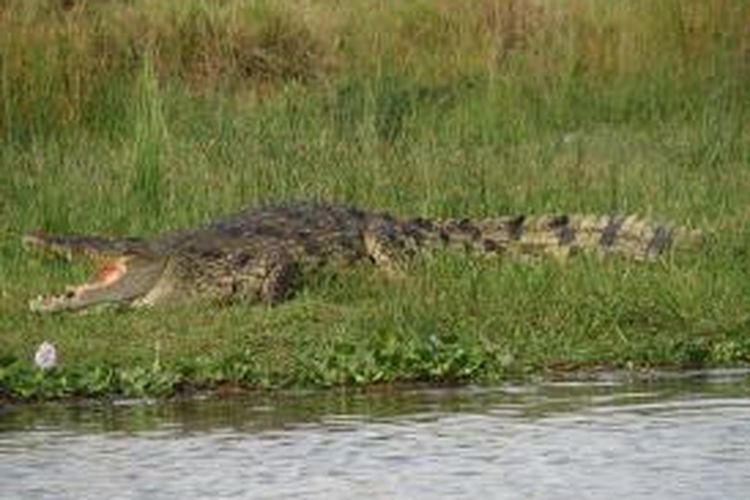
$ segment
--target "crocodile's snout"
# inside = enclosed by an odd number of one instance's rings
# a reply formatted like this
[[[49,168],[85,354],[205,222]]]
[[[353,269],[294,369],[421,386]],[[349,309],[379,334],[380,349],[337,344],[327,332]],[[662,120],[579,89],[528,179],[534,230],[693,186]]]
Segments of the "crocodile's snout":
[[[158,279],[163,265],[163,260],[144,251],[136,252],[145,247],[138,240],[132,239],[117,240],[93,236],[59,236],[49,235],[41,231],[27,233],[22,239],[24,247],[39,248],[54,255],[60,255],[68,258],[81,257],[87,258],[95,262],[96,269],[91,279],[85,283],[67,286],[65,292],[57,295],[39,296],[29,301],[29,309],[34,312],[53,312],[65,310],[74,310],[102,303],[124,302],[128,303],[148,293]]]

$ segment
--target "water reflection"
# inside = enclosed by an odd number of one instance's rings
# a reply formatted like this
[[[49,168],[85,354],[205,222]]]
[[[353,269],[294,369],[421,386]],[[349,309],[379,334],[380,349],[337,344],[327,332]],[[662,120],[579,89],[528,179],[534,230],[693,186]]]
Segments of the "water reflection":
[[[454,496],[570,498],[627,495],[631,497],[744,498],[750,484],[750,379],[744,371],[721,371],[635,381],[608,375],[594,381],[575,381],[492,388],[422,388],[382,389],[365,392],[316,392],[157,403],[142,402],[20,407],[0,409],[0,497],[110,497],[188,498],[265,496],[348,497],[358,494],[377,497]]]

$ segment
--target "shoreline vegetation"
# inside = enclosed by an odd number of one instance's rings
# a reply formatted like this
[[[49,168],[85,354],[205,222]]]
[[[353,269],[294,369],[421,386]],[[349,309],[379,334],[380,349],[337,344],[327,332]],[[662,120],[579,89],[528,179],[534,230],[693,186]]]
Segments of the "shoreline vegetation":
[[[489,383],[575,371],[676,369],[750,365],[750,4],[742,0],[563,0],[380,1],[286,0],[160,1],[0,0],[0,401],[87,397],[165,396],[213,388],[274,389],[413,383]],[[366,266],[308,282],[292,300],[277,307],[210,306],[43,316],[28,312],[27,300],[84,278],[87,266],[44,259],[21,248],[21,235],[30,230],[141,236],[194,225],[250,204],[291,199],[323,199],[406,216],[443,217],[555,213],[634,213],[703,229],[711,237],[701,250],[675,254],[653,265],[587,256],[530,263],[473,258],[453,253],[415,260],[404,279],[388,280]],[[59,366],[45,372],[34,367],[34,351],[45,340],[57,347]]]

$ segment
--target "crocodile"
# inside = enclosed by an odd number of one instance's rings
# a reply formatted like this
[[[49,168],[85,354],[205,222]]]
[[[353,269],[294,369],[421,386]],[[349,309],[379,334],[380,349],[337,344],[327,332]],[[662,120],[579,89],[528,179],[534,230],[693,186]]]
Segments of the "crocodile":
[[[403,218],[350,206],[315,202],[289,202],[280,204],[255,206],[205,224],[197,229],[172,231],[150,238],[117,238],[76,235],[51,235],[41,231],[29,232],[24,238],[25,243],[68,258],[86,257],[93,261],[97,270],[89,282],[67,288],[61,295],[39,296],[29,302],[29,308],[37,313],[81,309],[102,304],[116,304],[135,307],[203,300],[219,302],[244,301],[276,304],[289,298],[303,277],[324,268],[344,268],[358,262],[370,262],[394,275],[401,275],[409,258],[420,252],[454,246],[470,253],[489,255],[552,255],[563,257],[582,251],[616,254],[639,260],[653,260],[681,241],[695,239],[695,232],[679,226],[675,227],[632,215],[548,215],[528,216],[512,215],[484,218]]]

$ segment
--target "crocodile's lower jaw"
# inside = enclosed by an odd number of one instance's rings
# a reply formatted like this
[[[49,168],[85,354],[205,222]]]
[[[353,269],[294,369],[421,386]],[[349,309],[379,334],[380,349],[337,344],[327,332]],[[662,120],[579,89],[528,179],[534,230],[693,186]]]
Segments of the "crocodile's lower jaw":
[[[28,303],[30,311],[35,312],[51,312],[59,310],[66,309],[68,304],[71,300],[71,296],[67,295],[53,296],[39,296],[29,301]]]
[[[84,315],[97,312],[131,306],[131,302],[116,303],[112,302],[105,302],[81,307],[71,306],[69,298],[65,295],[57,296],[40,296],[28,302],[29,310],[34,313],[52,313],[66,311]]]

